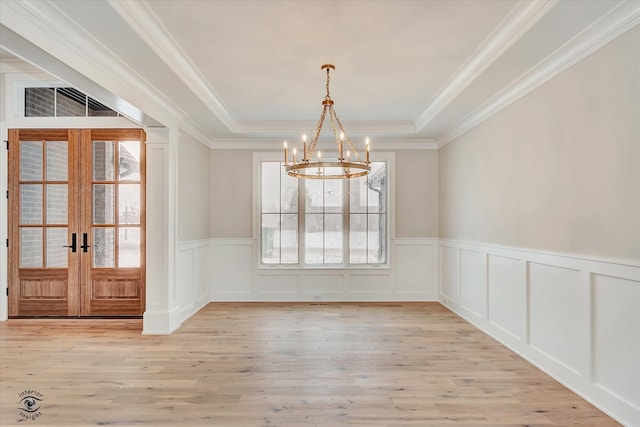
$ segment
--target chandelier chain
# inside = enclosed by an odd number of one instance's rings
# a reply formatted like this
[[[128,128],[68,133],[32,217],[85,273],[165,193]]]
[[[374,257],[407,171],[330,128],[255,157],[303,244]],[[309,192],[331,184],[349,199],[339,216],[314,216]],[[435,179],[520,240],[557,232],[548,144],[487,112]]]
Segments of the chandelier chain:
[[[326,93],[325,100],[331,100],[330,95],[330,70],[328,67],[326,70],[327,74],[326,85]]]
[[[353,153],[356,160],[361,161],[360,157],[357,151],[352,144],[350,139],[344,130],[343,126],[339,118],[335,112],[336,111],[332,109],[333,112],[336,120],[340,128],[344,134],[346,140],[350,148],[350,149]]]
[[[320,133],[325,119],[328,105],[324,105],[324,107],[320,117],[313,137],[308,151],[307,160],[309,160],[315,151],[317,143],[319,139]]]

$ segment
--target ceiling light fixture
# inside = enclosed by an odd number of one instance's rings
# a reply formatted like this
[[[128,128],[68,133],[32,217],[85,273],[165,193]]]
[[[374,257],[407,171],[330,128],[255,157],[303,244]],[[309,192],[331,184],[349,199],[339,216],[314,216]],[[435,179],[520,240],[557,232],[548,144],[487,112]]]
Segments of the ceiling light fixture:
[[[335,70],[335,66],[331,64],[321,65],[321,69],[326,69],[326,95],[322,103],[323,109],[313,137],[307,148],[306,135],[303,135],[303,155],[300,161],[296,163],[296,148],[293,148],[292,162],[289,164],[287,141],[284,142],[284,163],[287,174],[293,177],[311,179],[340,179],[361,177],[368,174],[371,170],[369,157],[370,153],[369,138],[366,138],[365,147],[365,160],[361,159],[346,133],[343,126],[334,109],[334,103],[329,94],[330,76],[330,70]],[[327,113],[330,119],[337,148],[337,159],[323,160],[321,151],[317,151],[316,160],[310,161],[316,152],[316,148]],[[346,141],[347,147],[343,146]]]

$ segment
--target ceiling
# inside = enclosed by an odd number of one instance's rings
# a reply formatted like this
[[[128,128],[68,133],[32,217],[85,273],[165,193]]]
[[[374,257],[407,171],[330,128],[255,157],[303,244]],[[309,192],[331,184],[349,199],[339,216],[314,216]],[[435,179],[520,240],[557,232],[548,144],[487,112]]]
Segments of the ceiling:
[[[545,1],[477,0],[344,0],[134,0],[82,1],[72,0],[3,0],[0,4],[0,61],[16,55],[86,92],[114,109],[124,104],[167,126],[178,126],[210,146],[229,147],[299,138],[303,132],[312,133],[321,111],[326,76],[319,66],[329,62],[337,67],[331,74],[331,94],[338,114],[352,140],[368,136],[381,145],[411,147],[442,146],[599,47],[640,22],[640,1],[608,0]]]

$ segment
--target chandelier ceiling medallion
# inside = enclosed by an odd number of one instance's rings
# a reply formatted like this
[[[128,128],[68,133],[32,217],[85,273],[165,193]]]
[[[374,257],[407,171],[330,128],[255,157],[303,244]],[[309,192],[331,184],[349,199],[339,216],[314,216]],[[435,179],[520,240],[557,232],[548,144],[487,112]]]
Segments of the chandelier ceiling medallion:
[[[335,66],[331,64],[321,65],[321,69],[326,70],[326,95],[322,103],[323,109],[314,134],[308,147],[306,135],[303,135],[303,155],[300,161],[296,162],[296,148],[293,148],[292,161],[289,163],[287,141],[284,142],[284,163],[287,174],[295,178],[318,179],[340,179],[361,177],[367,175],[371,169],[369,155],[369,138],[366,138],[365,147],[365,159],[362,160],[345,131],[343,126],[334,109],[334,102],[331,98],[329,90],[330,80],[330,70],[335,70]],[[320,151],[315,151],[327,113],[329,116],[337,148],[337,158],[324,158]]]

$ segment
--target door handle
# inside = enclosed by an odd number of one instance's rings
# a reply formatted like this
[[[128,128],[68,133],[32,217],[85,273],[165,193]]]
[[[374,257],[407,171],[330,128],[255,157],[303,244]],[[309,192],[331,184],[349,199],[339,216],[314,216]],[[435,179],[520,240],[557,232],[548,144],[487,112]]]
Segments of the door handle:
[[[76,247],[77,243],[77,238],[76,233],[72,233],[71,245],[65,245],[62,247],[71,248],[72,252],[74,252],[75,253],[77,249]]]
[[[81,247],[82,248],[84,253],[86,253],[87,252],[89,247],[88,242],[88,235],[87,233],[83,233],[83,243]]]

